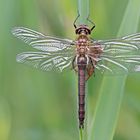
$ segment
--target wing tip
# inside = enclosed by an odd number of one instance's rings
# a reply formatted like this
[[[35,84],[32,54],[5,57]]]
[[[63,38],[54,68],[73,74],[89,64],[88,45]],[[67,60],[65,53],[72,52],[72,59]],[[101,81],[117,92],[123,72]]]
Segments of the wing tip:
[[[15,30],[16,32],[17,27],[13,27],[11,30],[11,32],[14,36],[15,34]]]
[[[11,29],[11,33],[15,36],[17,36],[17,34],[23,32],[23,30],[30,30],[28,28],[22,27],[14,27]]]
[[[17,62],[22,63],[23,63],[24,60],[23,53],[19,54],[17,54],[16,59]]]
[[[23,28],[21,27],[14,27],[11,29],[11,33],[15,36],[17,36],[17,35],[20,31],[18,30]]]

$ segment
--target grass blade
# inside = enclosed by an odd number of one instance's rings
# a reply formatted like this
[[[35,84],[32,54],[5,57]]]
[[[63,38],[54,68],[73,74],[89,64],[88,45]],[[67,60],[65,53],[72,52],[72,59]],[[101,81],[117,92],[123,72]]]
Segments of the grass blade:
[[[89,140],[112,140],[113,138],[119,113],[122,100],[124,87],[125,86],[126,74],[125,76],[107,77],[103,77],[103,78],[99,92],[100,93],[98,101],[96,107],[95,113],[92,121],[93,123],[91,127],[91,129],[89,133]],[[140,1],[138,0],[132,0],[134,1],[129,0],[128,3],[127,7],[125,11],[123,20],[120,27],[118,34],[118,36],[122,36],[129,33],[132,33],[136,32],[140,15],[140,7],[139,9]]]
[[[86,24],[88,15],[89,15],[89,0],[78,0],[78,11],[80,15],[79,20],[79,24]]]

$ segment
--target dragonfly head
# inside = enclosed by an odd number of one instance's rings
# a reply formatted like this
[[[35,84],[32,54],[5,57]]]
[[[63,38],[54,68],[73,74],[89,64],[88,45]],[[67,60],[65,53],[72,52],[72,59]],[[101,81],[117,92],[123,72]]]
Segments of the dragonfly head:
[[[86,35],[92,34],[91,33],[91,29],[86,25],[80,25],[75,29],[75,33],[79,35],[83,35],[81,34]]]

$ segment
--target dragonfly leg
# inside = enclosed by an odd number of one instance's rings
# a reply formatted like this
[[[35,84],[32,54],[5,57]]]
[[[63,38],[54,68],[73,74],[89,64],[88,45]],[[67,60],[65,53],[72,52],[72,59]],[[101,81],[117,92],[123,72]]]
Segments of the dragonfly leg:
[[[89,19],[89,14],[87,17],[87,21],[88,21],[93,25],[90,30],[92,31],[95,27],[95,23]]]
[[[78,14],[75,20],[74,21],[73,25],[76,29],[77,28],[76,23],[77,20],[80,16],[80,14],[78,10]]]

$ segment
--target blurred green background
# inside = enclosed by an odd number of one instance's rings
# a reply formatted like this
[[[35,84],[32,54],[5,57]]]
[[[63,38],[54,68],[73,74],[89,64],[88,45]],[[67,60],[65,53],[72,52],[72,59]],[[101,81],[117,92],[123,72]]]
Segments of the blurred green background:
[[[73,24],[74,19],[77,15],[77,1],[73,0],[0,0],[0,140],[67,140],[77,140],[79,136],[78,132],[77,113],[77,75],[72,70],[59,74],[49,72],[45,72],[17,63],[15,59],[17,54],[23,51],[27,51],[28,49],[27,45],[14,37],[11,33],[12,27],[19,26],[27,27],[49,35],[67,38],[75,39]],[[125,87],[125,92],[114,138],[114,140],[140,140],[140,74],[133,74],[128,76]],[[115,38],[119,29],[128,0],[91,0],[90,7],[90,14],[96,25],[96,28],[92,37],[100,39]],[[92,77],[88,82],[88,100],[93,101],[90,107],[92,111],[94,111],[96,100],[98,96],[96,92],[100,86],[100,81],[101,77]]]

